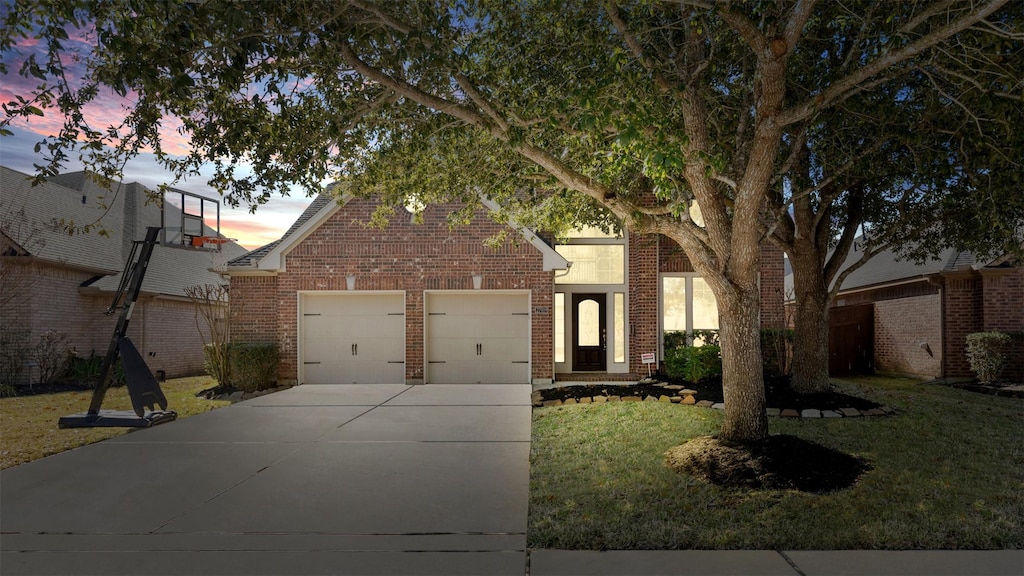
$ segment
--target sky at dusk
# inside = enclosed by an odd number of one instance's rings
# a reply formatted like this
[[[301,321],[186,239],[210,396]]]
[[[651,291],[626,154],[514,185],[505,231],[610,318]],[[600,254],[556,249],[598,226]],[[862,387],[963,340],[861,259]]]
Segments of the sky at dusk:
[[[221,207],[221,230],[224,235],[251,249],[278,239],[311,201],[300,189],[287,198],[275,194],[268,203],[259,207],[253,215],[245,205],[235,209],[226,206]],[[35,174],[33,165],[46,163],[42,154],[34,153],[34,147],[43,137],[57,135],[64,120],[55,110],[45,110],[45,116],[14,122],[7,128],[15,134],[11,136],[0,136],[0,165],[27,174]],[[39,79],[21,77],[17,72],[25,58],[35,51],[40,61],[45,61],[41,47],[30,41],[23,41],[16,51],[3,55],[10,73],[0,76],[0,102],[14,101],[18,95],[28,98]],[[136,182],[155,190],[160,184],[171,183],[174,176],[156,162],[154,155],[143,153],[124,166],[124,183]],[[124,116],[124,109],[130,102],[109,91],[105,96],[99,97],[83,111],[93,128],[102,130],[111,125],[119,125]],[[188,149],[188,140],[176,132],[181,123],[166,118],[161,133],[164,149],[171,153],[185,153]],[[81,33],[73,34],[66,44],[67,55],[63,60],[69,71],[74,72],[82,65],[73,57],[77,53],[87,53],[91,48],[87,38]],[[219,194],[205,183],[212,174],[211,168],[200,176],[173,184],[175,188],[219,199]],[[84,169],[73,152],[62,172],[74,172]]]

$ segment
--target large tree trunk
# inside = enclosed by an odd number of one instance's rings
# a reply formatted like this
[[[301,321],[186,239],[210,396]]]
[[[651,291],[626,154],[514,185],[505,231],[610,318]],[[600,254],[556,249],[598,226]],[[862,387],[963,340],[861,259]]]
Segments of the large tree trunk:
[[[747,443],[760,441],[768,436],[768,425],[760,343],[760,302],[756,282],[752,285],[728,291],[729,295],[719,295],[718,301],[721,324],[719,332],[723,363],[723,381],[725,412],[725,419],[720,435],[721,439],[733,442]]]
[[[830,300],[822,269],[815,256],[810,258],[798,256],[794,259],[791,254],[795,295],[794,333],[792,375],[792,388],[799,393],[811,393],[824,392],[831,389],[828,366],[829,360],[829,308]]]

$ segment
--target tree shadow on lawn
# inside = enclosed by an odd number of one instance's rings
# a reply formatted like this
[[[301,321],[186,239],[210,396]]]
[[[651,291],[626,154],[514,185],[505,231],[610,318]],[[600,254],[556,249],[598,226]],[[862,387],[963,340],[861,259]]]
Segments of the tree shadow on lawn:
[[[665,455],[666,465],[677,472],[691,475],[716,485],[750,489],[776,489],[823,493],[850,488],[871,467],[865,460],[791,435],[774,435],[760,442],[740,444],[723,441],[714,437],[699,437],[672,448]],[[646,383],[615,385],[604,384],[560,387],[540,391],[543,400],[561,400],[600,396],[637,396],[641,398],[678,395],[680,388],[696,391],[695,398],[716,403],[724,402],[721,378],[709,378],[697,383],[682,381],[666,383]],[[810,409],[837,411],[844,408],[852,408],[862,411],[882,407],[873,401],[833,391],[813,394],[799,394],[790,389],[788,377],[766,377],[766,399],[768,408],[801,410]]]

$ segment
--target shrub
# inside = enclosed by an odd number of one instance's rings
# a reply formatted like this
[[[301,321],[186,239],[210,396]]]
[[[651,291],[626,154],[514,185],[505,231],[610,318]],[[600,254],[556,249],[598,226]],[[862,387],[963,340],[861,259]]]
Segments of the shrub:
[[[966,354],[972,370],[977,376],[981,383],[991,383],[998,377],[1005,363],[1005,349],[1011,343],[1011,338],[1008,334],[997,332],[979,332],[967,335],[966,339],[967,345]]]
[[[91,388],[95,388],[98,382],[105,357],[91,353],[89,357],[79,357],[73,354],[69,356],[65,375],[65,379],[71,383]],[[112,368],[111,386],[118,387],[125,385],[125,377],[120,357],[118,357]]]
[[[763,364],[763,372],[765,376],[777,376],[789,374],[791,365],[791,348],[794,335],[793,329],[761,329],[761,345]]]
[[[695,342],[700,341],[702,346],[711,346],[720,347],[719,332],[717,329],[695,329],[693,332],[693,336],[689,344],[690,346],[694,346]]]
[[[686,347],[690,344],[688,334],[684,331],[669,331],[664,333],[663,337],[664,343],[664,348],[667,354],[668,351]]]
[[[52,384],[59,377],[63,376],[67,369],[71,355],[70,347],[67,342],[67,334],[53,330],[48,330],[41,335],[39,341],[33,349],[32,356],[39,370],[39,384]]]
[[[249,392],[261,390],[271,387],[275,383],[279,356],[277,344],[251,343],[231,343],[229,348],[231,372],[234,387],[240,390]]]
[[[666,350],[665,355],[665,370],[668,377],[679,378],[695,383],[713,376],[721,376],[722,370],[720,347],[712,345],[693,346]]]
[[[230,350],[231,344],[216,343],[204,345],[204,369],[206,373],[217,381],[220,386],[229,387],[233,385],[233,380],[231,370]]]
[[[29,331],[8,326],[0,328],[0,385],[11,388],[21,383],[20,379],[26,368],[26,361],[31,353],[32,349],[29,338]]]

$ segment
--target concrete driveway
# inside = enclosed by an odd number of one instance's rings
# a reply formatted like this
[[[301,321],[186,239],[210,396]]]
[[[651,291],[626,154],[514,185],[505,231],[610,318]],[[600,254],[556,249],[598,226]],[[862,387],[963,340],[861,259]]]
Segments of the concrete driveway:
[[[526,554],[530,426],[530,385],[349,385],[341,386],[302,386],[43,459],[0,472],[0,565],[4,574],[524,574]]]

